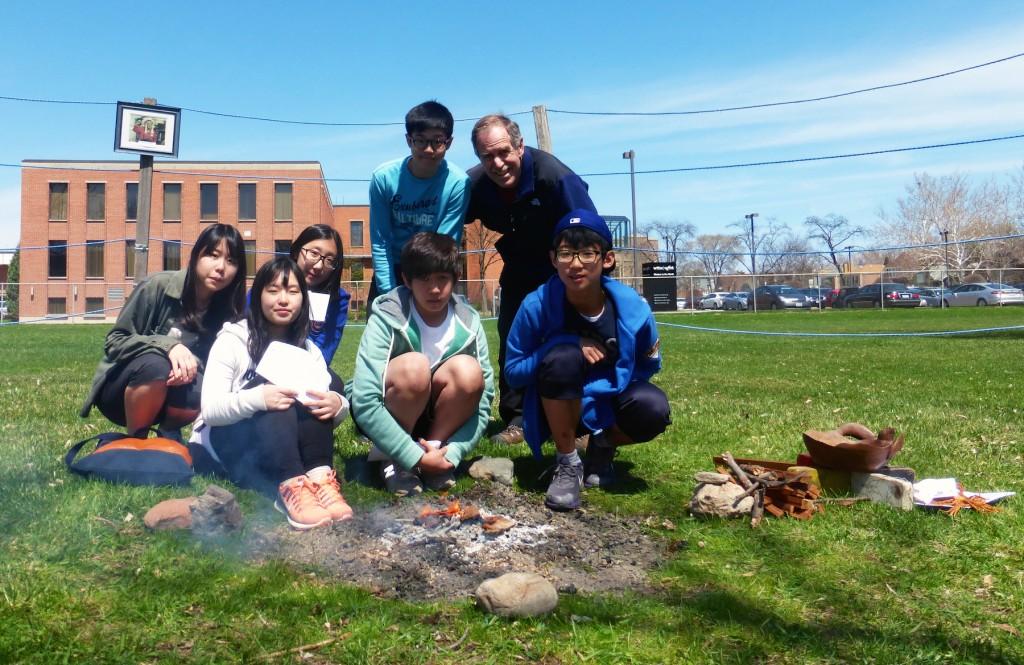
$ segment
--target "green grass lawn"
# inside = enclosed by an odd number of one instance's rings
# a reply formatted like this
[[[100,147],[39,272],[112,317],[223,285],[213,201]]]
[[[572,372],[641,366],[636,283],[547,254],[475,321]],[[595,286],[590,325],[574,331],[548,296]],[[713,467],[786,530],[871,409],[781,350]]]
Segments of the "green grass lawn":
[[[896,462],[916,469],[920,477],[957,476],[968,489],[1024,491],[1023,332],[1017,331],[952,337],[830,338],[750,336],[662,327],[664,370],[657,380],[673,403],[673,426],[656,442],[623,450],[619,458],[630,472],[620,491],[588,492],[590,509],[669,519],[675,529],[651,528],[652,536],[674,546],[652,578],[654,593],[563,597],[555,613],[536,620],[508,621],[485,615],[465,600],[423,605],[381,600],[357,588],[329,583],[314,570],[248,562],[236,551],[242,536],[212,545],[199,543],[187,533],[148,533],[141,524],[141,514],[160,499],[199,493],[208,481],[201,478],[185,489],[121,487],[82,481],[66,474],[61,457],[71,442],[110,428],[97,413],[86,422],[76,416],[99,355],[106,326],[53,325],[0,328],[0,656],[0,662],[255,662],[274,652],[335,638],[312,653],[311,662],[523,662],[1021,663],[1024,658],[1024,499],[1016,496],[995,515],[903,513],[876,504],[833,507],[810,522],[767,520],[758,531],[741,522],[695,521],[686,514],[695,472],[712,468],[711,456],[728,449],[737,455],[791,460],[803,449],[800,432],[857,420],[875,429],[890,424],[907,436]],[[794,332],[955,330],[1024,324],[1024,307],[946,310],[667,314],[662,321],[715,328]],[[349,329],[334,369],[350,377],[360,329]],[[386,499],[376,488],[349,484],[345,494],[358,510]],[[360,454],[349,423],[337,430],[339,464]],[[525,447],[500,449],[483,443],[478,452],[524,458]],[[266,499],[239,490],[244,512],[266,507]],[[524,474],[521,490],[541,497],[542,487]]]

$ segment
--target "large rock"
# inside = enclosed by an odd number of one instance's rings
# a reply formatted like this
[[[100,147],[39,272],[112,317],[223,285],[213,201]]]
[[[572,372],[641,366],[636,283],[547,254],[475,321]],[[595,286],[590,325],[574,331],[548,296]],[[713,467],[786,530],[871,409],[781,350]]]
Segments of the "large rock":
[[[476,479],[484,480],[483,479],[495,481],[507,485],[512,485],[514,474],[514,465],[512,460],[507,458],[501,458],[483,457],[470,466],[469,471],[470,476]]]
[[[196,500],[194,496],[188,498],[170,499],[158,503],[147,512],[144,517],[144,523],[149,529],[159,530],[190,529],[192,522],[191,507]]]
[[[705,484],[699,485],[691,500],[689,508],[692,515],[700,517],[735,517],[749,514],[753,506],[754,498],[750,496],[744,497],[736,506],[732,505],[744,492],[743,488],[733,482],[719,485]]]
[[[874,502],[887,504],[900,510],[909,511],[913,510],[913,487],[912,483],[902,478],[889,476],[878,473],[851,473],[851,489],[859,496],[865,497]]]
[[[505,617],[527,617],[536,616],[550,612],[558,605],[558,593],[553,585],[540,575],[532,573],[509,573],[499,577],[487,580],[480,584],[475,593],[478,604],[488,612]]]
[[[202,536],[214,536],[237,530],[241,526],[242,518],[240,507],[232,493],[216,485],[209,485],[204,494],[196,498],[195,503],[191,506],[192,524],[192,532]]]

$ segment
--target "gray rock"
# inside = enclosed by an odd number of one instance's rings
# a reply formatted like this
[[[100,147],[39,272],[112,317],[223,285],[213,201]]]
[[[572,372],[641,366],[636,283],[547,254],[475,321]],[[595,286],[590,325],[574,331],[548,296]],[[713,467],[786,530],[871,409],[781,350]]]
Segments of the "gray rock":
[[[209,485],[204,494],[196,498],[195,503],[191,506],[192,526],[193,533],[202,536],[212,536],[221,535],[239,529],[242,522],[241,510],[233,494],[217,485]]]
[[[536,616],[550,612],[558,605],[558,594],[554,586],[542,576],[532,573],[509,573],[498,577],[487,580],[480,584],[475,593],[478,605],[488,612],[505,617],[527,617]]]
[[[171,499],[160,502],[150,509],[144,516],[144,524],[149,528],[155,530],[163,530],[186,529],[190,528],[192,523],[191,507],[196,500],[195,497]]]
[[[876,473],[867,474],[854,472],[851,476],[851,487],[855,495],[865,497],[874,502],[887,504],[900,510],[909,511],[913,510],[913,485],[909,481],[899,478]]]
[[[469,475],[474,478],[480,480],[492,480],[507,485],[512,485],[514,474],[514,465],[512,460],[507,458],[500,458],[484,457],[471,465],[469,469]]]
[[[691,500],[689,508],[692,515],[700,517],[735,517],[749,514],[753,505],[753,497],[744,497],[734,508],[733,504],[739,496],[744,493],[743,488],[733,482],[720,485],[704,484],[699,485]]]
[[[703,483],[715,485],[720,485],[731,482],[732,478],[731,475],[712,472],[701,471],[694,475],[694,480],[699,483]]]

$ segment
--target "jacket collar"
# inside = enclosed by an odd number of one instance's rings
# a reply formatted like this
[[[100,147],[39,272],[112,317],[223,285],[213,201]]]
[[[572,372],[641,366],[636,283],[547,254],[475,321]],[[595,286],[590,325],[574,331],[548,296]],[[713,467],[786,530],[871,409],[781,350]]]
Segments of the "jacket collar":
[[[186,269],[172,272],[165,289],[166,295],[180,300],[182,297],[186,276]]]

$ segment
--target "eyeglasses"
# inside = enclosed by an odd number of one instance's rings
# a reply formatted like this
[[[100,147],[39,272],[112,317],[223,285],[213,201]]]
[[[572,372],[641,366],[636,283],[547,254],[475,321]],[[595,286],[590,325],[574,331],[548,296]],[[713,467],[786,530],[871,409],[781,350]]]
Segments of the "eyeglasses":
[[[335,269],[338,265],[338,261],[336,257],[321,254],[319,251],[311,248],[301,248],[301,252],[307,261],[311,262],[313,266],[322,261],[325,267],[329,270]]]
[[[420,137],[409,136],[409,140],[414,147],[418,149],[425,149],[428,145],[437,151],[447,147],[451,139],[447,137],[428,139]]]
[[[558,250],[555,254],[558,263],[565,265],[571,264],[574,259],[578,259],[582,265],[589,265],[594,263],[600,258],[601,254],[599,251],[591,250],[572,251],[568,250]]]

